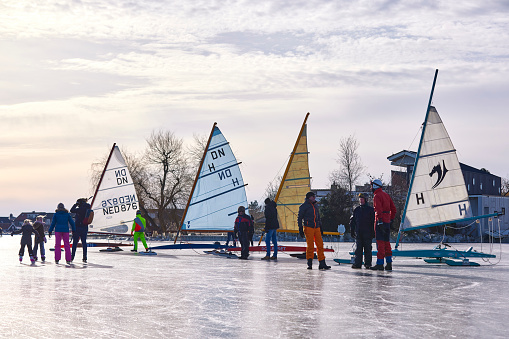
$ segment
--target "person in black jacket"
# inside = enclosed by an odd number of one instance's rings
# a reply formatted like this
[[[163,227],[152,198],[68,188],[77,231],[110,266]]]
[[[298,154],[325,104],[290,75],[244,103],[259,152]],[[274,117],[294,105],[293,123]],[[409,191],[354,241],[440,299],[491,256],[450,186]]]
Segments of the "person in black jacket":
[[[88,204],[86,198],[79,198],[70,210],[71,213],[75,213],[75,220],[76,230],[73,234],[73,239],[71,261],[74,261],[76,251],[79,240],[81,239],[83,251],[83,262],[86,263],[87,261],[87,244],[88,224],[85,220],[87,213],[91,208],[90,204]]]
[[[249,253],[249,249],[250,239],[253,232],[254,228],[251,217],[245,214],[245,206],[239,206],[238,211],[238,215],[235,221],[234,232],[236,238],[238,238],[241,244],[241,254],[240,259],[248,259]]]
[[[368,205],[367,198],[364,194],[360,193],[359,196],[359,205],[354,209],[353,214],[350,220],[350,230],[352,237],[356,239],[356,243],[355,260],[351,268],[357,269],[361,268],[362,262],[362,257],[364,252],[364,265],[368,270],[372,265],[372,240],[375,236],[374,231],[374,223],[375,217],[374,208]]]
[[[308,192],[304,203],[299,207],[298,218],[299,235],[306,238],[307,245],[306,256],[308,266],[307,269],[312,269],[312,263],[314,256],[314,245],[316,242],[317,251],[317,255],[319,262],[319,269],[330,269],[331,267],[326,265],[325,260],[324,250],[322,236],[323,231],[321,227],[321,223],[319,211],[316,205],[315,194],[314,192]]]
[[[265,198],[265,208],[264,213],[266,221],[265,224],[265,228],[266,236],[265,240],[266,244],[266,256],[260,259],[265,260],[277,260],[277,230],[279,227],[278,217],[277,210],[277,204],[269,198]],[[274,247],[273,256],[270,256],[271,252],[271,247],[270,245],[271,239]]]
[[[34,233],[37,238],[38,234],[33,228],[31,220],[25,219],[23,224],[20,230],[15,231],[11,232],[11,236],[22,233],[21,243],[20,241],[21,246],[19,252],[19,259],[20,263],[22,262],[24,253],[25,246],[26,246],[29,254],[32,265],[35,261],[33,256],[32,245],[32,241],[31,234]]]

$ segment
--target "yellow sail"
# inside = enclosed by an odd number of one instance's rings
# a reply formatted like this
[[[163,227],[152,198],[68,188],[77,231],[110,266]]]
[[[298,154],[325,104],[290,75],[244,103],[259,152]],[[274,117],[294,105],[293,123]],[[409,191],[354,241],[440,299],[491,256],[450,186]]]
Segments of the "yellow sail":
[[[310,177],[308,161],[307,132],[307,127],[306,123],[309,113],[307,113],[292,153],[291,154],[287,167],[279,187],[276,197],[277,208],[280,225],[280,231],[287,232],[298,232],[298,225],[297,221],[299,206],[304,202],[306,193],[310,191]]]

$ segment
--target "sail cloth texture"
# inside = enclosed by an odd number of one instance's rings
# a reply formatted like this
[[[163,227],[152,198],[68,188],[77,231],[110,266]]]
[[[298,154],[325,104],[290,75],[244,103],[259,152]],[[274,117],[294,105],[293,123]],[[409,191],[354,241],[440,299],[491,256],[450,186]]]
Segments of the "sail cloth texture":
[[[205,152],[205,156],[185,217],[181,230],[197,230],[216,231],[233,230],[238,207],[243,206],[247,208],[247,198],[244,184],[239,165],[228,143],[218,127],[216,126],[213,131],[208,148]]]
[[[310,176],[308,160],[307,133],[307,125],[304,125],[302,132],[298,137],[298,142],[293,157],[287,167],[286,176],[282,178],[281,187],[279,194],[276,201],[281,231],[287,230],[298,231],[298,224],[297,222],[299,206],[304,202],[306,193],[310,191]]]
[[[464,179],[454,147],[442,121],[435,107],[431,106],[425,128],[420,151],[418,155],[412,187],[408,202],[405,218],[402,224],[401,230],[409,230],[428,227],[453,221],[460,221],[465,218],[471,218],[472,214]]]
[[[105,171],[94,199],[92,209],[94,213],[93,223],[89,225],[89,231],[96,233],[130,234],[130,226],[136,216],[136,212],[138,208],[138,200],[132,179],[124,159],[118,147],[119,146],[115,146],[109,161],[106,165]]]

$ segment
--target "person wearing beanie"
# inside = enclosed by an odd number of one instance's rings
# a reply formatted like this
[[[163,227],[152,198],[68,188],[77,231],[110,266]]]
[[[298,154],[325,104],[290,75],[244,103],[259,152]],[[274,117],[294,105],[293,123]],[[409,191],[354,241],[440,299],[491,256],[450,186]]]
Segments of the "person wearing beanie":
[[[362,264],[362,258],[364,252],[364,265],[368,270],[372,265],[372,239],[375,237],[374,226],[375,215],[373,207],[369,206],[367,202],[367,198],[365,194],[360,193],[358,196],[359,200],[359,205],[354,209],[353,214],[350,219],[350,231],[352,236],[356,241],[355,259],[352,268],[357,269],[361,268]]]
[[[265,223],[266,239],[265,237],[266,247],[266,256],[260,259],[265,260],[277,260],[277,255],[278,251],[277,246],[277,230],[279,227],[277,208],[277,204],[269,198],[265,198],[265,204],[264,215],[266,220]],[[274,247],[273,255],[271,258],[271,246],[270,244],[271,240]]]
[[[31,236],[33,232],[37,236],[37,232],[33,229],[31,219],[25,219],[23,224],[20,230],[15,231],[11,232],[11,236],[22,233],[21,243],[20,241],[21,246],[19,252],[19,259],[20,263],[22,263],[25,247],[26,246],[29,254],[32,265],[35,261],[33,256],[32,245],[32,240]]]
[[[238,238],[241,244],[241,255],[239,259],[243,259],[247,260],[249,256],[249,246],[250,242],[251,234],[253,230],[253,225],[252,220],[250,216],[245,214],[245,206],[238,206],[238,215],[235,221],[234,228],[234,232],[235,238]]]
[[[304,203],[299,207],[298,218],[299,236],[305,237],[307,245],[306,256],[308,266],[307,269],[312,269],[312,263],[314,256],[314,245],[316,242],[317,251],[317,255],[319,262],[319,269],[330,269],[331,267],[326,265],[325,260],[324,250],[322,237],[323,229],[322,231],[320,216],[318,208],[316,205],[315,194],[314,192],[308,192]]]
[[[69,242],[69,225],[71,225],[72,231],[75,232],[75,223],[67,209],[66,210],[63,203],[59,203],[53,217],[51,225],[48,232],[50,238],[54,229],[55,231],[55,262],[58,264],[61,257],[61,245],[62,239],[64,244],[65,256],[67,264],[71,264],[71,254]]]
[[[391,198],[387,193],[383,191],[383,185],[380,179],[374,179],[371,184],[373,193],[374,193],[373,203],[375,214],[375,226],[374,224],[377,247],[377,260],[376,265],[371,268],[373,270],[384,270],[392,271],[392,252],[390,242],[390,226],[396,215],[396,208]],[[384,269],[384,258],[387,264]]]
[[[87,245],[88,223],[89,218],[87,214],[90,214],[91,208],[90,204],[88,204],[86,198],[79,198],[76,202],[72,207],[70,211],[71,213],[75,213],[75,218],[76,230],[73,234],[73,241],[72,250],[71,261],[74,261],[75,256],[77,247],[80,239],[81,239],[83,252],[83,258],[82,260],[85,264],[87,261]]]
[[[44,243],[46,242],[46,238],[44,234],[45,232],[44,228],[45,224],[43,220],[45,216],[46,215],[40,215],[36,217],[36,221],[33,223],[33,227],[36,232],[36,236],[34,242],[33,250],[34,260],[37,261],[38,259],[38,249],[40,248],[41,255],[41,259],[44,263],[45,259],[45,250]]]

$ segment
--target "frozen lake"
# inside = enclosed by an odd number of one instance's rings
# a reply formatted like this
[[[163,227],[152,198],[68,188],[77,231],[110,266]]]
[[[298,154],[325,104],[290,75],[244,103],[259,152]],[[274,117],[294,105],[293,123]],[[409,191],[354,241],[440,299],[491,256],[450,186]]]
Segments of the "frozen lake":
[[[509,244],[502,244],[502,260],[494,266],[479,260],[481,267],[455,267],[425,263],[419,259],[396,258],[392,273],[350,269],[350,265],[339,265],[333,262],[334,254],[327,254],[327,263],[333,267],[328,271],[310,270],[306,270],[306,262],[280,253],[278,262],[267,262],[259,260],[265,253],[252,253],[249,262],[204,254],[201,250],[159,250],[157,256],[133,255],[126,246],[124,252],[100,253],[98,248],[89,248],[89,264],[55,265],[53,252],[47,251],[48,263],[31,266],[27,254],[22,265],[18,263],[19,236],[4,236],[0,240],[0,287],[3,294],[0,300],[0,337],[31,338],[153,338],[170,337],[193,338],[341,338],[355,337],[378,338],[440,337],[461,338],[508,338],[509,330],[506,322],[509,317]],[[352,243],[339,243],[340,257],[347,259]],[[432,248],[431,244],[403,244],[403,249]],[[471,244],[453,244],[460,249],[466,249]],[[500,247],[496,245],[494,249],[498,259]],[[46,244],[53,246],[54,237]],[[81,248],[76,257],[81,260]],[[153,247],[164,243],[152,242]]]

